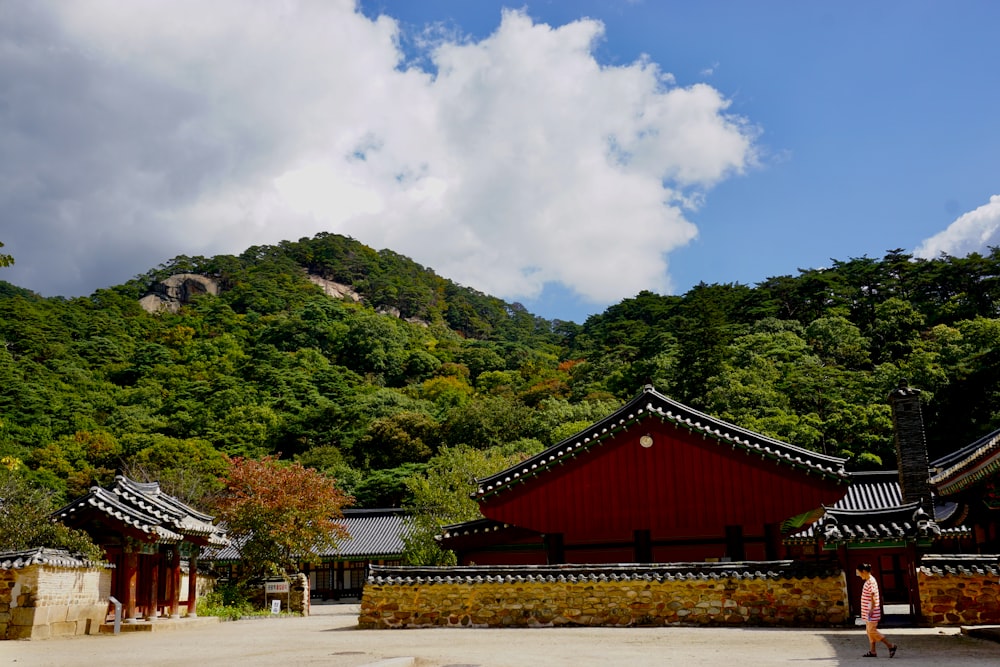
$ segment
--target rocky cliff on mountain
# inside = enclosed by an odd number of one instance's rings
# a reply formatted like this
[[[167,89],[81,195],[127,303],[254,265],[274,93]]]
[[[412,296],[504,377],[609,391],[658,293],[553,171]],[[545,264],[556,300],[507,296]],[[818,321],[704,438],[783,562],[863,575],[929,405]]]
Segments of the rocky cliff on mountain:
[[[147,312],[152,313],[163,311],[176,312],[184,305],[190,303],[193,297],[203,294],[219,295],[219,283],[215,279],[200,274],[182,273],[173,275],[162,281],[153,284],[150,292],[141,298],[139,303]]]
[[[361,296],[348,285],[331,281],[314,274],[308,274],[307,277],[310,282],[320,287],[327,296],[338,298],[349,298],[356,302],[361,302]]]

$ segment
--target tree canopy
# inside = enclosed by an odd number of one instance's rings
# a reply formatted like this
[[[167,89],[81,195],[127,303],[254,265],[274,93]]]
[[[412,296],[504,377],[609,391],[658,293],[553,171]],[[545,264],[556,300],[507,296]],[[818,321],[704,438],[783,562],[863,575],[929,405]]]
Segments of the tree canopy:
[[[62,524],[51,520],[50,515],[59,508],[53,504],[53,493],[31,483],[25,475],[22,463],[11,457],[4,457],[0,462],[0,553],[43,547],[62,549],[91,560],[98,560],[104,555],[85,532],[69,528]]]
[[[701,283],[680,296],[642,292],[578,323],[545,320],[514,304],[460,286],[390,250],[377,251],[347,237],[326,234],[249,249],[237,256],[177,257],[122,285],[110,286],[83,298],[45,298],[0,280],[0,454],[23,461],[28,482],[51,492],[60,503],[112,478],[116,470],[163,482],[165,491],[204,508],[218,490],[226,458],[303,464],[332,479],[363,506],[420,506],[411,478],[429,475],[441,455],[474,457],[516,443],[547,447],[612,411],[647,383],[700,410],[799,446],[848,458],[849,469],[894,469],[893,438],[886,396],[903,378],[925,392],[925,426],[932,460],[1000,427],[1000,252],[923,260],[893,249],[882,258],[833,259],[828,267],[768,278],[755,285]],[[221,293],[196,296],[175,312],[147,313],[138,301],[168,275],[196,272],[217,280]],[[321,279],[349,286],[359,299],[330,297],[315,281]]]
[[[228,469],[223,480],[224,487],[215,502],[219,520],[225,525],[229,536],[240,548],[245,577],[295,573],[300,562],[309,561],[316,552],[335,549],[338,541],[347,536],[346,528],[336,520],[343,517],[342,508],[353,501],[337,487],[334,479],[296,463],[281,462],[269,456],[259,460],[238,457],[228,460]]]

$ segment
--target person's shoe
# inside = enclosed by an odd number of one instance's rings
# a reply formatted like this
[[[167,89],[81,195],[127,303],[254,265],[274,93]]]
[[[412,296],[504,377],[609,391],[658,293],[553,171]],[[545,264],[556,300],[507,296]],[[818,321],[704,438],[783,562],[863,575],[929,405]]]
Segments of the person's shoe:
[[[893,658],[895,655],[898,648],[898,645],[893,645],[889,650],[889,658]]]
[[[878,658],[877,654],[870,651],[866,653],[861,657],[872,658]]]

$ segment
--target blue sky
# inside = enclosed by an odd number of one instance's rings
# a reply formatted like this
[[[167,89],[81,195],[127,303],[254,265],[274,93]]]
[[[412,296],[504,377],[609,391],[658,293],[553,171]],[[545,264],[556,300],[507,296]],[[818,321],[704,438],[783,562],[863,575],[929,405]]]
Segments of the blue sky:
[[[249,4],[233,0],[150,2],[0,0],[0,225],[0,241],[16,261],[0,278],[48,295],[79,295],[126,280],[176,255],[213,255],[328,231],[346,234],[376,248],[391,248],[453,280],[526,306],[540,316],[580,321],[641,290],[681,294],[700,281],[752,283],[900,247],[919,256],[962,255],[1000,244],[1000,135],[1000,5],[992,2],[748,2],[556,1],[513,4],[483,0],[336,0]]]

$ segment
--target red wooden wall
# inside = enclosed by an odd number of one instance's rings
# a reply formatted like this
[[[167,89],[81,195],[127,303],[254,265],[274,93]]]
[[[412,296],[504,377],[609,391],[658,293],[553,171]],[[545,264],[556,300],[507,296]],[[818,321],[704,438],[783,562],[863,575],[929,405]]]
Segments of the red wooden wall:
[[[481,512],[486,517],[544,533],[561,533],[566,543],[632,542],[634,530],[649,530],[652,540],[719,538],[728,526],[742,525],[746,537],[763,535],[765,524],[773,524],[825,504],[833,504],[846,493],[847,486],[812,473],[754,455],[650,417],[609,438],[561,466],[515,485],[482,501]],[[650,448],[640,447],[639,436],[648,433],[655,438]]]

